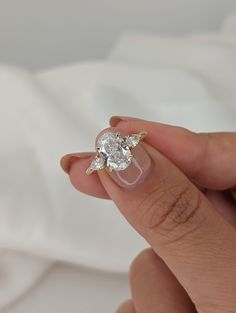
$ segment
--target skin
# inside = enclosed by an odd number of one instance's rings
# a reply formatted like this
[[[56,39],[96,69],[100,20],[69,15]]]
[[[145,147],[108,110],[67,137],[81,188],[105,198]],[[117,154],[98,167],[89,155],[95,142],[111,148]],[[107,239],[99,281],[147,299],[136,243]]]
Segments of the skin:
[[[88,177],[85,172],[95,153],[66,155],[61,162],[62,167],[69,175],[71,182],[76,189],[96,197],[111,199],[126,219],[149,243],[151,248],[142,252],[133,262],[130,269],[130,282],[132,298],[119,307],[117,312],[122,313],[167,313],[236,313],[236,133],[224,133],[196,134],[182,128],[130,118],[113,117],[110,122],[111,126],[125,133],[134,133],[145,130],[149,133],[143,145],[153,162],[152,172],[143,183],[133,190],[128,191],[117,186],[105,169]]]

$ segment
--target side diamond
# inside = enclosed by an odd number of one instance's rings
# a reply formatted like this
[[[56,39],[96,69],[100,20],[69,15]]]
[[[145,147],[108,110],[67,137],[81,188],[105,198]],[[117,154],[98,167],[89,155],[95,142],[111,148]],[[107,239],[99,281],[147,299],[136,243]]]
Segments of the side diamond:
[[[128,147],[133,148],[138,145],[138,144],[140,140],[140,135],[138,134],[130,134],[132,135],[128,135],[126,138],[125,142]]]
[[[95,171],[103,169],[105,165],[105,160],[102,156],[98,155],[93,159],[93,160],[90,165],[91,166],[87,169],[86,173],[89,174],[90,174]]]

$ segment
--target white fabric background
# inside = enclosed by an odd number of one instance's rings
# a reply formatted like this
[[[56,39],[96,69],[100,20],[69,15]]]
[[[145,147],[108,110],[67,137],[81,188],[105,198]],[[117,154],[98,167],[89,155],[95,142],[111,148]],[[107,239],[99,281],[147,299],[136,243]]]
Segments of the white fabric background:
[[[236,10],[236,0],[125,0],[114,1],[110,0],[24,0],[1,0],[0,5],[0,60],[29,69],[39,70],[54,66],[54,67],[74,62],[106,58],[115,40],[128,31],[139,32],[145,32],[149,34],[156,34],[165,36],[169,34],[178,36],[183,34],[199,32],[210,30],[218,30],[224,18]]]
[[[70,311],[97,312],[111,312],[122,298],[128,297],[128,289],[126,273],[132,259],[146,244],[128,225],[110,202],[91,198],[77,192],[71,187],[67,178],[59,167],[59,159],[65,153],[75,151],[93,149],[93,140],[98,131],[107,126],[108,117],[115,114],[138,116],[149,119],[181,125],[197,131],[224,130],[236,130],[236,94],[235,90],[236,74],[236,42],[234,32],[234,18],[227,22],[223,31],[217,34],[208,34],[177,39],[152,37],[141,35],[129,35],[122,38],[112,52],[108,61],[73,65],[48,71],[34,75],[22,70],[5,66],[0,68],[0,140],[1,144],[0,235],[1,254],[0,267],[2,273],[1,284],[0,309],[12,304],[5,312],[67,312],[69,307]],[[29,292],[30,287],[44,274],[44,278]],[[62,264],[55,266],[55,261]]]

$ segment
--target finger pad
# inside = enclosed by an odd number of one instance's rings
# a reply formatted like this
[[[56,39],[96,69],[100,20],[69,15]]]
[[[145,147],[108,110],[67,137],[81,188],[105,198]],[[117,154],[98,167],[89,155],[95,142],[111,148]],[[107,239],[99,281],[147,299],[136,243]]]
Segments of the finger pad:
[[[97,173],[93,173],[93,174],[88,176],[86,173],[86,169],[90,166],[91,161],[90,157],[89,159],[80,159],[74,162],[71,166],[69,174],[70,180],[73,186],[78,190],[86,194],[91,195],[95,197],[107,199],[109,199],[109,197],[107,193],[102,185],[98,176]]]

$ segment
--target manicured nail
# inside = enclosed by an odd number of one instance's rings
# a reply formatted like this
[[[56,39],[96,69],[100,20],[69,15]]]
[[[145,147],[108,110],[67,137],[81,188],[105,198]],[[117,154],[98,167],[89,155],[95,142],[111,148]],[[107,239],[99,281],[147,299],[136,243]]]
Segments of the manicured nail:
[[[120,171],[115,171],[114,169],[111,173],[108,169],[107,171],[113,180],[120,186],[127,189],[132,189],[136,187],[142,183],[148,175],[150,173],[151,167],[151,160],[149,156],[144,147],[140,144],[141,145],[136,146],[132,151],[133,156],[131,164],[124,170]]]
[[[117,126],[120,123],[118,122],[125,121],[140,120],[142,120],[137,118],[132,117],[122,116],[112,116],[110,119],[110,125],[113,127]]]
[[[92,152],[85,152],[81,153],[74,153],[68,154],[62,157],[62,158],[60,162],[62,169],[68,174],[69,174],[71,166],[76,160],[84,158],[88,158],[94,155],[94,153]]]

